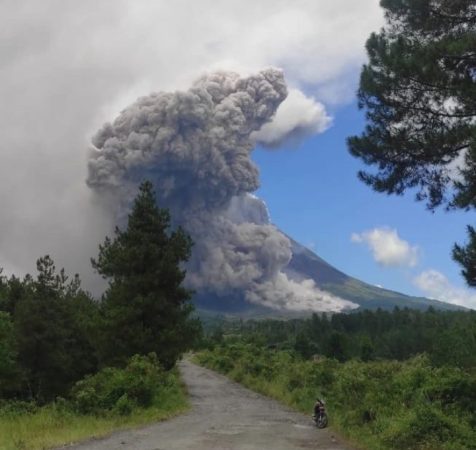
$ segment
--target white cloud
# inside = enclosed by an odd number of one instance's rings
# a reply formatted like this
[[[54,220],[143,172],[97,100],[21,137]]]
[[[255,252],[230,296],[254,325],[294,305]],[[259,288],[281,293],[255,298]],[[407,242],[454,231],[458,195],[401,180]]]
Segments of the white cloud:
[[[351,237],[352,242],[366,244],[371,251],[376,262],[381,265],[391,267],[396,267],[400,266],[413,267],[417,264],[418,260],[419,250],[417,246],[412,246],[406,241],[400,238],[396,230],[385,227],[377,228],[359,233],[353,233]]]
[[[448,175],[453,181],[459,182],[463,182],[464,178],[460,172],[466,168],[466,157],[468,152],[468,148],[463,148],[465,149],[460,150],[456,158],[449,163],[446,168]]]
[[[364,43],[370,32],[379,28],[382,23],[382,13],[377,0],[352,1],[348,0],[262,0],[258,2],[199,0],[194,1],[102,0],[65,1],[61,0],[5,0],[0,3],[0,41],[5,44],[0,47],[0,153],[3,159],[0,168],[0,266],[19,268],[24,272],[33,270],[35,258],[49,252],[60,267],[65,265],[68,272],[79,271],[84,277],[90,268],[89,258],[97,253],[97,244],[110,229],[109,221],[94,204],[94,200],[85,185],[87,150],[92,133],[138,96],[154,90],[170,90],[188,88],[191,81],[204,72],[219,68],[252,71],[271,65],[283,68],[291,86],[309,93],[328,92],[327,101],[348,101],[354,99],[355,77],[365,57]],[[302,101],[310,112],[313,105]],[[341,99],[339,92],[350,92]],[[314,103],[316,113],[320,104]]]
[[[318,102],[314,99],[306,96],[300,91],[296,89],[291,89],[286,99],[280,106],[273,121],[265,125],[257,132],[253,136],[256,141],[265,146],[273,148],[288,145],[294,146],[299,145],[302,140],[309,135],[320,133],[327,129],[331,123],[331,119],[327,114],[324,105]]]
[[[476,309],[476,291],[458,287],[451,284],[445,275],[438,271],[430,268],[414,278],[413,283],[426,295],[445,302],[463,306],[470,308]]]

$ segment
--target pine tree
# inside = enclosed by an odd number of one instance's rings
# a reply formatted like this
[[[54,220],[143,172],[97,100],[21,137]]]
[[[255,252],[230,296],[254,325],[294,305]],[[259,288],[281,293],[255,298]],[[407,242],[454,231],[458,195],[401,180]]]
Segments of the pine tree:
[[[387,24],[380,32],[371,35],[366,44],[369,61],[362,70],[358,94],[359,106],[366,109],[367,125],[363,135],[350,137],[348,141],[350,153],[377,169],[373,172],[360,171],[359,177],[376,191],[391,194],[401,194],[409,188],[417,189],[417,200],[425,200],[430,209],[443,205],[453,208],[476,209],[476,3],[472,0],[381,0]],[[471,285],[475,283],[476,259],[474,252],[465,252],[456,246],[453,257],[465,267],[463,274]],[[470,232],[468,250],[476,244],[476,236]],[[454,167],[464,159],[463,169],[459,171]]]
[[[114,239],[106,238],[104,244],[100,245],[98,258],[92,261],[93,267],[105,278],[109,280],[109,286],[102,300],[103,334],[101,353],[103,363],[121,365],[134,354],[147,354],[154,351],[163,365],[167,368],[172,367],[180,354],[190,347],[198,333],[198,323],[189,317],[192,310],[190,302],[191,292],[182,286],[185,276],[185,271],[181,265],[190,258],[192,243],[190,237],[180,228],[174,231],[170,230],[170,216],[168,211],[157,207],[152,183],[144,182],[139,189],[139,193],[133,204],[126,230],[116,229]]]
[[[16,385],[17,367],[15,345],[13,329],[13,324],[8,313],[0,311],[0,398],[4,396],[6,391],[10,390]]]
[[[65,395],[72,384],[86,374],[95,371],[96,361],[85,318],[91,321],[97,307],[90,297],[81,290],[78,276],[69,282],[63,269],[57,274],[54,262],[48,255],[37,260],[38,274],[36,280],[27,275],[20,285],[18,279],[11,277],[13,291],[16,295],[13,319],[20,372],[23,386],[21,394],[41,402],[49,401],[59,395]]]
[[[460,246],[456,244],[453,250],[453,258],[463,266],[462,273],[465,278],[467,282],[470,286],[476,287],[476,231],[473,227],[469,226],[466,228],[468,229],[469,243],[465,246]]]

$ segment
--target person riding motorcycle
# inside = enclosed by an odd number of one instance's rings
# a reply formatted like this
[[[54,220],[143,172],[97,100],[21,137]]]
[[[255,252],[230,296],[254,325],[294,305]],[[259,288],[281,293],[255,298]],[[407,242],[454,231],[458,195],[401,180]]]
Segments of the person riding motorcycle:
[[[314,406],[314,416],[317,417],[318,417],[321,410],[325,408],[325,405],[324,401],[318,398],[317,398],[316,402]]]
[[[318,428],[324,428],[328,425],[328,420],[327,415],[325,409],[325,405],[324,401],[318,398],[314,406],[314,412],[313,419],[315,423]]]

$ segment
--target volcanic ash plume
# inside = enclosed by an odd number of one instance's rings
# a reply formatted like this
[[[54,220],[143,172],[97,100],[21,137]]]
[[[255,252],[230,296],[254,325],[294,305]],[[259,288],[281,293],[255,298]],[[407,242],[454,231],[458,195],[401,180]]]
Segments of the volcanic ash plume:
[[[141,98],[124,110],[112,124],[106,124],[94,137],[89,166],[89,176],[87,182],[91,189],[115,204],[119,216],[124,216],[140,181],[150,179],[155,185],[159,205],[170,209],[173,219],[190,233],[195,243],[192,258],[187,267],[187,284],[199,292],[227,296],[244,295],[247,301],[278,309],[335,311],[353,307],[351,303],[319,290],[311,280],[298,281],[290,280],[282,270],[290,261],[292,255],[290,240],[270,223],[265,203],[251,194],[259,185],[258,171],[249,157],[255,143],[250,136],[271,121],[280,103],[286,98],[287,90],[281,70],[269,69],[243,79],[237,73],[220,72],[201,77],[187,92],[157,93]]]

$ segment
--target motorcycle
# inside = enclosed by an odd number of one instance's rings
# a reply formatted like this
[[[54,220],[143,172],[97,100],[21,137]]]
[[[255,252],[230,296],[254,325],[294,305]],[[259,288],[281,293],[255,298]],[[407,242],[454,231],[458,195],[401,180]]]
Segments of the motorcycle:
[[[313,419],[316,426],[321,429],[326,427],[328,424],[328,419],[327,414],[323,405],[319,406],[317,414],[313,414]]]

